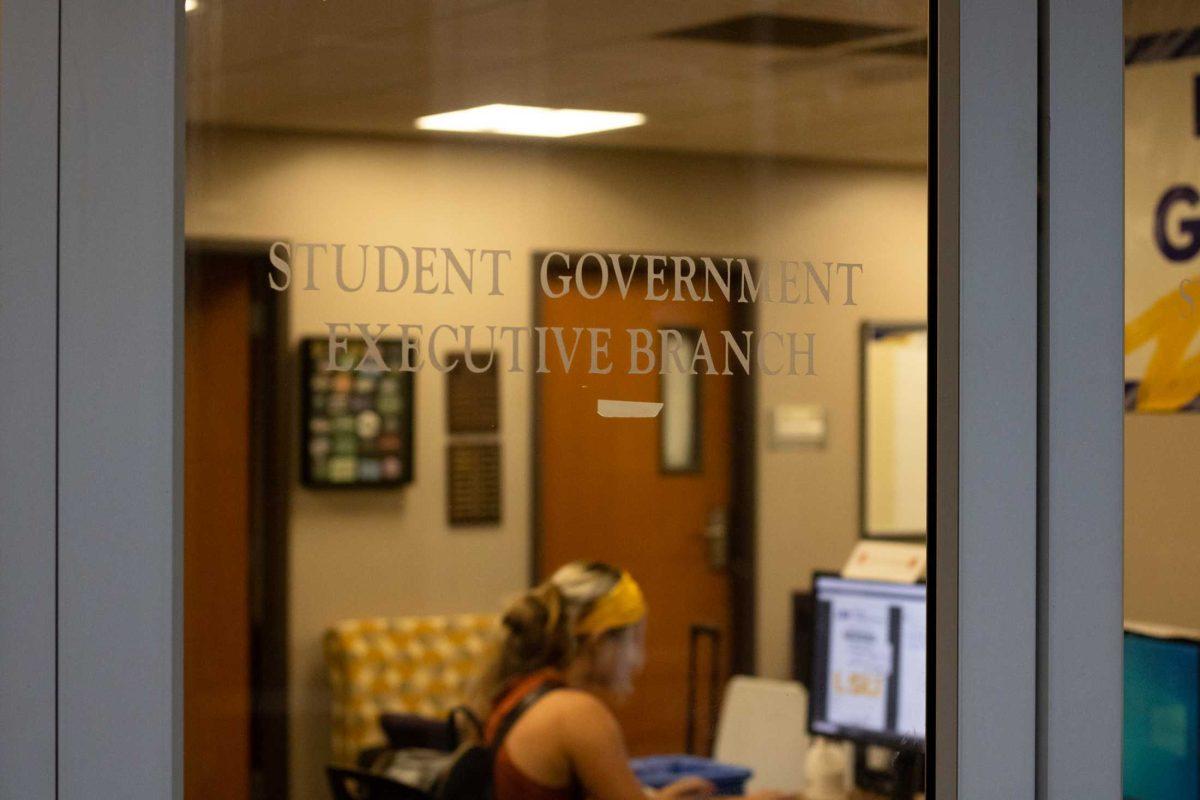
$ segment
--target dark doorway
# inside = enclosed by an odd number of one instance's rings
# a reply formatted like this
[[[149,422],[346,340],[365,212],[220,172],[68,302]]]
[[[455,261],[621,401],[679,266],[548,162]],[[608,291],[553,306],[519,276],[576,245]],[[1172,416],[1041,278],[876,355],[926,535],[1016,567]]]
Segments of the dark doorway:
[[[287,796],[286,556],[289,473],[287,469],[290,410],[279,389],[287,355],[287,323],[285,299],[267,286],[266,246],[188,242],[185,281],[185,425],[184,664],[185,796],[279,800]]]

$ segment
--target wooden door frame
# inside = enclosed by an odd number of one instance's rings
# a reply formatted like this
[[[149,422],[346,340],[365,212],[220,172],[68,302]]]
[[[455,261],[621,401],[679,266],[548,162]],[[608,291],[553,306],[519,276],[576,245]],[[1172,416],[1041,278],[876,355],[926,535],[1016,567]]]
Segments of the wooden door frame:
[[[250,546],[249,551],[251,755],[257,753],[258,767],[251,764],[250,798],[279,798],[288,796],[289,767],[288,654],[288,567],[290,497],[294,479],[292,468],[292,435],[297,426],[293,402],[283,387],[293,385],[285,376],[296,374],[289,338],[289,307],[286,294],[272,290],[266,280],[251,280],[250,361],[249,522]],[[261,262],[266,274],[270,241],[188,238],[185,244],[185,262],[225,256]]]
[[[757,376],[733,370],[730,410],[730,497],[728,527],[728,570],[730,585],[730,634],[729,663],[733,674],[755,674],[757,635],[757,518],[756,497],[757,458]],[[542,447],[538,416],[541,400],[541,381],[536,370],[530,370],[531,392],[530,420],[532,444],[531,518],[528,581],[531,586],[537,583],[544,538],[541,508]],[[552,252],[564,252],[572,264],[586,252],[629,254],[633,249],[610,249],[555,251],[540,248],[531,253],[531,288],[532,318],[534,327],[543,325],[545,298],[540,286],[538,265],[543,257]],[[758,317],[757,304],[731,302],[732,328],[736,330],[757,330]],[[753,267],[757,260],[747,256],[728,256],[732,258],[744,258]],[[667,256],[655,251],[641,251],[650,256]],[[532,352],[536,354],[537,340],[531,339]],[[737,424],[749,419],[751,424]]]

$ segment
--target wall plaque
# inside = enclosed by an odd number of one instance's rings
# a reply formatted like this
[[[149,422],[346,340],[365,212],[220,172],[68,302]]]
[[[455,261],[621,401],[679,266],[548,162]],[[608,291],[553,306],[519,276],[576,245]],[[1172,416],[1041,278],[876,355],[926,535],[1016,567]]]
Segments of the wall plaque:
[[[458,352],[448,354],[447,360],[456,364],[447,374],[447,426],[450,434],[497,432],[499,427],[498,353],[492,352],[466,354]],[[468,356],[477,370],[488,367],[482,371],[473,371],[467,364]]]
[[[492,443],[461,443],[449,445],[447,451],[448,476],[447,483],[447,496],[448,520],[451,525],[471,525],[497,523],[501,520],[501,480],[500,445]]]

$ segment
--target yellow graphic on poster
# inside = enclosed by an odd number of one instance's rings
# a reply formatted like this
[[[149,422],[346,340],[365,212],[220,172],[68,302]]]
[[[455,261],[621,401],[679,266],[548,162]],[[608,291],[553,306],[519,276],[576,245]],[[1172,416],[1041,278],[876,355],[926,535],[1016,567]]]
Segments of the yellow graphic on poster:
[[[1183,279],[1180,289],[1164,296],[1125,327],[1125,357],[1146,347],[1150,348],[1149,361],[1137,386],[1133,408],[1138,411],[1171,412],[1186,409],[1200,396],[1200,355],[1188,355],[1200,326],[1200,313],[1196,313],[1193,300],[1188,300],[1187,289],[1193,284],[1200,288],[1200,279]]]
[[[1197,101],[1200,96],[1200,58],[1180,59],[1130,64],[1126,70],[1125,369],[1127,411],[1169,413],[1200,410],[1200,145]]]

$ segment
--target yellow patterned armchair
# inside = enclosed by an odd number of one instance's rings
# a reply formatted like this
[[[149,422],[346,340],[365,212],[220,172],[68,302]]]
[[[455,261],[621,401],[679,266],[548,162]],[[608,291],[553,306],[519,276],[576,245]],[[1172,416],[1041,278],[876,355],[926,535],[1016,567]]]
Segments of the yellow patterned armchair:
[[[382,713],[401,712],[436,718],[444,717],[451,708],[464,702],[472,681],[483,671],[499,637],[499,619],[493,615],[458,615],[347,620],[337,624],[325,635],[325,651],[332,688],[332,745],[335,761],[351,764],[362,749],[385,743],[379,719]]]

